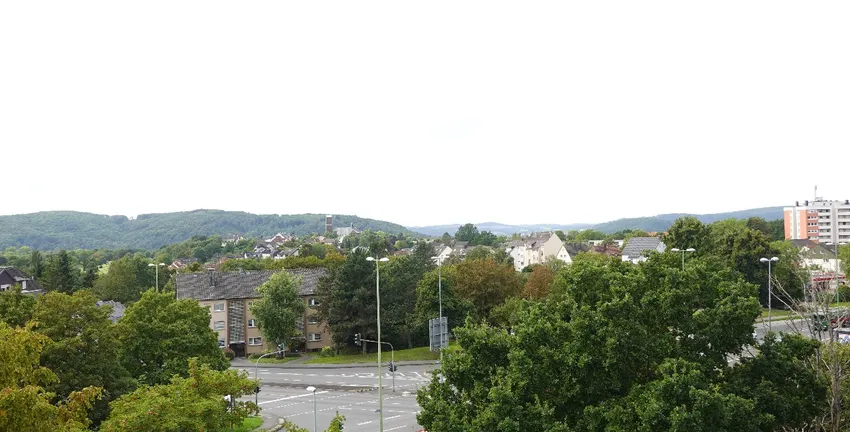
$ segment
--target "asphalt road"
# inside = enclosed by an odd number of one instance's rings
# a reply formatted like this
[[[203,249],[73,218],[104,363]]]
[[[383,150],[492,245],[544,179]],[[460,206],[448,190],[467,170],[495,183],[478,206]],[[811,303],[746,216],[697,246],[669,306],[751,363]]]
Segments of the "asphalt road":
[[[279,418],[284,418],[300,426],[312,431],[314,424],[313,395],[305,390],[310,386],[316,387],[316,411],[319,430],[325,430],[337,411],[346,417],[345,431],[377,431],[379,426],[377,381],[377,367],[325,369],[288,367],[284,368],[265,368],[261,365],[258,375],[262,384],[258,398],[266,426],[276,424]],[[415,396],[418,388],[430,380],[432,366],[399,367],[395,375],[395,392],[392,391],[392,375],[383,367],[384,431],[418,431],[422,429],[415,421],[419,408]],[[238,368],[249,372],[252,378],[255,372],[254,368]]]

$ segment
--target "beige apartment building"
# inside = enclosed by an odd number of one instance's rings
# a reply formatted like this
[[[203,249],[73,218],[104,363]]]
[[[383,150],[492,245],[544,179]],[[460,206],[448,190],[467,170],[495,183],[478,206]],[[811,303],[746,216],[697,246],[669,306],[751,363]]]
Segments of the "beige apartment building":
[[[220,347],[230,347],[239,356],[260,353],[272,349],[271,342],[266,343],[253,315],[250,310],[253,302],[261,297],[255,290],[268,280],[276,271],[244,271],[228,272],[208,271],[203,273],[178,274],[175,285],[178,299],[194,299],[210,310],[210,326],[218,335],[218,339]],[[325,269],[287,269],[288,272],[301,278],[300,294],[306,306],[305,314],[296,324],[303,332],[304,351],[317,351],[332,344],[331,332],[325,323],[316,318],[318,302],[316,291],[319,279],[325,274]],[[292,345],[302,342],[295,340]]]

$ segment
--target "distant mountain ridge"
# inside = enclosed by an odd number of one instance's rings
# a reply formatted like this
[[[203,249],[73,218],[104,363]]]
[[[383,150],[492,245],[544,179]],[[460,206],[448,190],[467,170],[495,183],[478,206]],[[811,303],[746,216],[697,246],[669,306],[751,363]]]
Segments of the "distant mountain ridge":
[[[688,216],[695,216],[703,222],[708,223],[731,218],[740,219],[746,219],[750,217],[760,217],[768,221],[784,218],[783,207],[768,207],[721,213],[705,214],[672,213],[640,218],[625,218],[598,224],[587,223],[569,224],[564,225],[554,224],[513,225],[490,222],[476,224],[479,230],[491,232],[498,235],[510,235],[516,233],[526,233],[543,231],[589,229],[595,229],[607,233],[612,233],[627,229],[639,229],[651,232],[662,232],[667,230],[677,218]],[[441,236],[445,231],[453,236],[461,224],[409,227],[411,231],[433,236]]]
[[[230,211],[201,209],[193,211],[139,215],[135,220],[124,216],[112,216],[70,211],[56,211],[4,216],[0,216],[0,250],[12,246],[28,246],[42,250],[65,249],[95,249],[99,248],[156,249],[162,246],[183,241],[197,235],[222,235],[234,233],[252,237],[271,236],[278,232],[306,235],[324,232],[325,214],[261,215]],[[415,234],[400,225],[388,222],[348,215],[334,215],[334,227],[353,226],[359,230],[369,229],[395,233]]]

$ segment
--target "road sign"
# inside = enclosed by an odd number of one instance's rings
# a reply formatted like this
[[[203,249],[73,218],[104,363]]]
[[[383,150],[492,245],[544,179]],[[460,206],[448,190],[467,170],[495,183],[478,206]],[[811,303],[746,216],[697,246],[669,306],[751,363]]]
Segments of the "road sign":
[[[448,330],[447,317],[442,317],[429,320],[429,329],[430,351],[434,352],[447,347],[449,338]]]

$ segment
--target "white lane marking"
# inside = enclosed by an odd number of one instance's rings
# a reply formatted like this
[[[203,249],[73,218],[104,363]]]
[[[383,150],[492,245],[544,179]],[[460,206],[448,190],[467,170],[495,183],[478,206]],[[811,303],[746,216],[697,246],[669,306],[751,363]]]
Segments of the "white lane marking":
[[[306,394],[286,397],[268,401],[259,402],[258,406],[259,405],[260,405],[277,402],[285,400],[300,398],[314,395],[311,393],[304,393]],[[328,393],[328,391],[322,391],[318,392],[315,392],[315,394],[319,394]]]
[[[393,427],[395,428],[384,429],[385,432],[387,432],[400,429],[405,428],[408,426],[406,425],[401,425],[403,426]]]
[[[385,417],[384,420],[388,420],[396,418],[403,417],[400,415],[395,415],[397,416]]]
[[[360,426],[372,423],[374,421],[368,421],[366,422],[358,423],[357,426]]]

